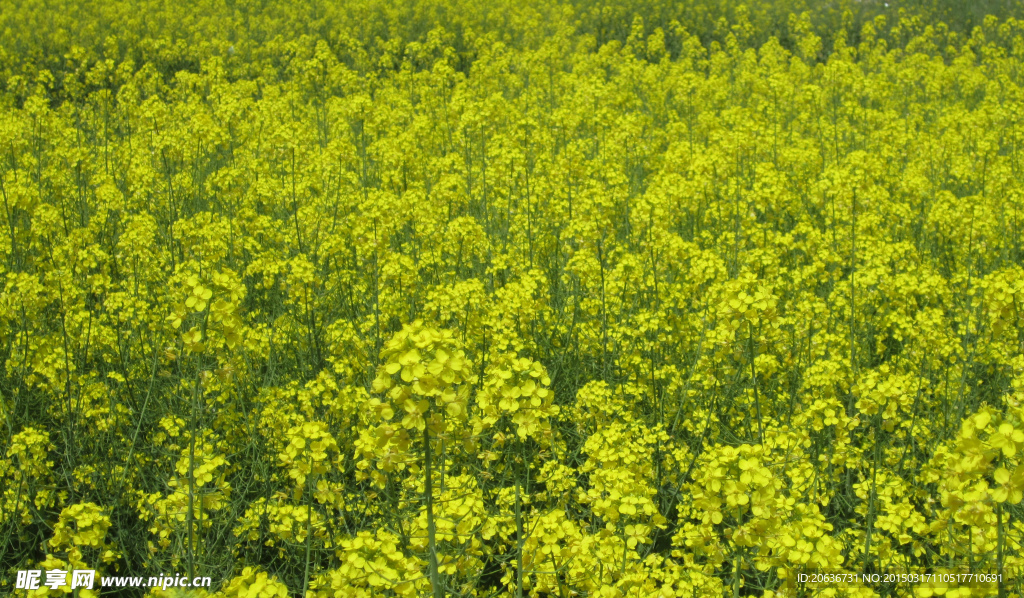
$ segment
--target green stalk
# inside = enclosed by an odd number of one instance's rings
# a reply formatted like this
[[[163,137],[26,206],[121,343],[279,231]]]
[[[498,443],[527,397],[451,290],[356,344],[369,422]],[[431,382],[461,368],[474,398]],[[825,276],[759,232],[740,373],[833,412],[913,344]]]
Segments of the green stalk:
[[[189,483],[187,517],[188,547],[188,561],[189,577],[194,578],[194,503],[195,491],[194,476],[195,454],[195,440],[197,424],[197,407],[196,407],[201,369],[197,367],[190,412],[189,468],[188,473],[188,482]]]
[[[436,549],[436,531],[433,513],[431,454],[429,432],[425,423],[423,435],[425,458],[425,491],[427,522],[429,576],[434,598],[444,598],[444,593],[440,581]]]
[[[194,578],[194,523],[195,513],[194,509],[195,487],[194,475],[195,457],[195,444],[196,430],[198,426],[197,419],[197,404],[199,396],[199,387],[202,371],[201,357],[197,355],[197,362],[190,413],[190,435],[188,479],[189,487],[187,516],[188,538],[188,557],[189,577]],[[209,311],[206,311],[203,319],[201,339],[206,340]]]
[[[310,569],[312,530],[311,525],[312,519],[313,481],[312,464],[310,458],[310,475],[307,481],[307,507],[306,546],[305,563],[303,581],[303,588],[301,596],[303,598],[307,596]]]
[[[863,572],[867,573],[871,563],[870,552],[872,541],[873,526],[875,517],[876,505],[876,496],[877,492],[876,479],[879,460],[879,453],[880,443],[879,432],[882,414],[880,412],[876,417],[874,438],[875,442],[871,486],[867,518],[867,527],[864,551],[865,557]]]
[[[763,444],[764,440],[764,431],[762,417],[759,400],[756,375],[753,334],[752,323],[748,321],[749,335],[748,335],[750,355],[750,364],[757,419],[759,431],[759,444]]]
[[[516,598],[523,598],[523,552],[524,536],[521,513],[520,482],[519,477],[516,475],[515,492],[515,510],[517,534],[517,581]]]
[[[1004,536],[1003,515],[1002,502],[996,503],[997,527],[997,565],[999,578],[998,581],[998,598],[1006,598],[1006,591],[1004,583]]]
[[[739,598],[740,578],[739,572],[740,566],[740,558],[738,554],[734,556],[733,586],[733,598]]]

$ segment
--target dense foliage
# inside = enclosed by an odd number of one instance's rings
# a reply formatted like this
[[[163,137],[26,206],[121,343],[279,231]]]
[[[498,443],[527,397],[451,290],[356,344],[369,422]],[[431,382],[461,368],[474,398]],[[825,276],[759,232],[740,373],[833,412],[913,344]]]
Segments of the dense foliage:
[[[477,596],[1021,596],[1024,448],[1024,11],[1013,3],[740,2],[494,2],[486,0],[318,1],[15,0],[0,7],[0,419],[0,589],[12,591],[16,570],[90,568],[127,575],[209,575],[210,591],[150,591],[149,596],[272,597]],[[1003,584],[793,583],[797,573],[967,572],[1003,573]]]

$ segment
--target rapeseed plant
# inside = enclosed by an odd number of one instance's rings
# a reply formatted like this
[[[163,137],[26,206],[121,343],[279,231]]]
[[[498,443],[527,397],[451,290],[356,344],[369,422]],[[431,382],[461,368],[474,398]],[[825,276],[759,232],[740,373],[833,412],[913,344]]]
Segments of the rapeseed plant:
[[[687,596],[1020,596],[1024,548],[1024,269],[1021,136],[1024,13],[1013,3],[723,1],[468,2],[463,0],[210,2],[16,0],[0,12],[0,508],[0,591],[33,596],[68,594],[71,588],[14,589],[17,571],[93,569],[102,574],[211,576],[212,588],[150,589],[147,596],[336,598],[390,596],[673,598]],[[972,585],[872,581],[870,574],[991,573],[1001,578]],[[802,584],[814,572],[861,576],[848,583]]]

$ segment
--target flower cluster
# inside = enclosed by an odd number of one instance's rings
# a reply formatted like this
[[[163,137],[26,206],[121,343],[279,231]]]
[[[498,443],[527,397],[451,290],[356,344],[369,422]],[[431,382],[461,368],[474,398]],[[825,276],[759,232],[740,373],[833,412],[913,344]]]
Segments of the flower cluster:
[[[1003,572],[1004,588],[972,587],[971,595],[1021,595],[1024,561],[1024,170],[1018,130],[1024,110],[1024,23],[1019,2],[981,3],[998,14],[979,19],[964,2],[834,2],[715,0],[263,0],[252,2],[133,0],[4,2],[0,20],[0,534],[0,589],[17,570],[90,568],[146,577],[184,570],[217,580],[212,588],[149,593],[196,598],[486,597],[864,596],[913,592],[870,582],[801,588],[799,573],[967,569]]]

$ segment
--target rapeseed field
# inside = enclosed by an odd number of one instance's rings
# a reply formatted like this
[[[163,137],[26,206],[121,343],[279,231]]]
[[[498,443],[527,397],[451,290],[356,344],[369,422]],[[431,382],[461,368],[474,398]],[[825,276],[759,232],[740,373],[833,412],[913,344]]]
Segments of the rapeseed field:
[[[1024,5],[1008,2],[555,0],[6,0],[0,14],[0,594],[20,596],[227,598],[571,598],[1024,596]]]

